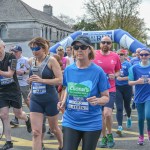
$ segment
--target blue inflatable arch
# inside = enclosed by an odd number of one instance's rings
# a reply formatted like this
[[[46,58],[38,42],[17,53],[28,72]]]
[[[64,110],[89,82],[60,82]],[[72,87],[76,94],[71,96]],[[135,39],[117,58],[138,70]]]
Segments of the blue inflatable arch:
[[[80,35],[84,35],[88,36],[91,40],[92,43],[98,43],[100,42],[102,37],[105,36],[109,36],[112,40],[113,42],[117,43],[122,47],[129,49],[132,52],[136,52],[134,51],[138,48],[142,48],[146,46],[144,44],[140,42],[129,34],[129,33],[121,29],[117,29],[115,30],[98,31],[77,31],[71,34],[67,37],[61,41],[57,43],[50,48],[50,52],[56,53],[56,51],[57,47],[61,46],[65,48],[64,49],[68,46],[70,46],[72,42],[76,37]]]

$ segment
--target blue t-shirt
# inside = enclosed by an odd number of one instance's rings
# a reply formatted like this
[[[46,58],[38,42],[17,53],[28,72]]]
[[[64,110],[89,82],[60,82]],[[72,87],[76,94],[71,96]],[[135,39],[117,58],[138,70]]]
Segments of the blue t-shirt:
[[[140,60],[141,62],[140,58],[136,57],[134,59],[133,57],[130,61],[131,65],[139,64]]]
[[[135,81],[139,79],[140,78],[150,78],[150,65],[146,66],[145,67],[140,65],[141,64],[135,64],[137,65],[132,65],[134,66],[130,67],[129,72],[129,77],[128,77],[130,81]],[[150,100],[150,84],[146,83],[144,84],[139,84],[135,85],[135,92],[134,99],[135,103],[144,103],[146,101]]]
[[[100,97],[100,92],[103,92],[109,88],[110,88],[106,75],[102,69],[98,66],[93,63],[88,67],[83,69],[78,68],[75,63],[66,68],[64,72],[63,85],[67,87],[67,91],[68,95],[66,102],[66,110],[63,117],[63,121],[62,126],[73,128],[73,129],[83,131],[90,131],[101,130],[102,128],[102,117],[101,106],[99,105],[94,106],[90,105],[91,104],[87,102],[86,98],[94,96],[99,97]]]
[[[131,63],[127,62],[129,61],[125,61],[120,65],[122,65],[122,69],[120,69],[120,75],[121,77],[125,77],[128,76],[129,72],[128,74],[128,70],[131,66]],[[120,86],[124,85],[128,85],[128,80],[120,81],[116,79],[116,85]]]

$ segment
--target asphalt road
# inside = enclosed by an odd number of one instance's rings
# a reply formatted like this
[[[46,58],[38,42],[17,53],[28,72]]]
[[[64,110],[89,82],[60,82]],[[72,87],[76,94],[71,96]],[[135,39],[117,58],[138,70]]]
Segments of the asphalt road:
[[[136,110],[133,110],[132,113],[132,127],[131,129],[127,129],[126,126],[126,117],[124,117],[123,127],[124,129],[124,133],[122,137],[118,137],[115,132],[117,128],[117,123],[115,117],[115,111],[114,109],[113,118],[114,116],[113,123],[113,133],[115,140],[115,146],[111,149],[114,150],[150,150],[150,143],[147,139],[147,135],[145,130],[145,140],[144,146],[141,146],[137,145],[138,131],[137,119],[137,115]],[[32,140],[31,134],[26,131],[26,127],[23,121],[20,120],[20,124],[18,127],[12,128],[12,138],[14,145],[14,150],[31,150]],[[48,134],[45,134],[44,144],[46,148],[46,150],[58,150],[58,145],[57,141],[55,137],[51,138],[50,137]],[[3,138],[0,142],[0,147],[4,144],[5,140],[3,136]],[[29,111],[25,105],[22,109],[29,113]],[[14,116],[12,112],[12,110],[10,110],[10,118],[13,118]],[[61,128],[61,115],[60,113],[59,120],[59,124]],[[96,150],[101,150],[102,148],[97,148]],[[107,150],[109,148],[103,148],[103,149],[103,150]],[[47,125],[47,132],[48,130],[48,123]],[[79,147],[79,150],[81,150],[81,147]],[[145,129],[146,129],[146,123],[145,125]]]

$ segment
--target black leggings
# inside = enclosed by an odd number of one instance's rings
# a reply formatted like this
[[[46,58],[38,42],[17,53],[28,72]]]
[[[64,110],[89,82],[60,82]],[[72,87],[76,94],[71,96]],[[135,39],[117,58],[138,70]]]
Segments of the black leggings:
[[[132,96],[132,87],[128,85],[123,85],[121,86],[116,86],[117,91],[116,92],[116,99],[115,103],[116,101],[116,106],[117,110],[116,117],[118,122],[118,126],[122,126],[123,116],[123,108],[125,108],[127,115],[127,117],[130,117],[131,115],[131,109],[130,105]]]
[[[95,150],[97,145],[97,143],[101,133],[101,130],[91,131],[81,131],[66,127],[63,127],[63,150],[77,150],[81,140],[82,138],[82,150]]]

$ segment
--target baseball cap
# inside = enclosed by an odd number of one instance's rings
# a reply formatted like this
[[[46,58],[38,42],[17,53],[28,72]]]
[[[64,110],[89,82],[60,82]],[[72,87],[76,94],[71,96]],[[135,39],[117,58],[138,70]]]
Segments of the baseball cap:
[[[17,46],[12,47],[11,51],[18,51],[22,52],[22,50],[21,46],[15,45]]]
[[[81,42],[79,43],[83,44],[87,46],[91,45],[91,41],[90,38],[84,35],[82,35],[78,36],[72,43],[71,46],[72,46],[77,42]]]
[[[128,51],[124,49],[120,49],[116,52],[119,53],[126,54],[127,52]]]

